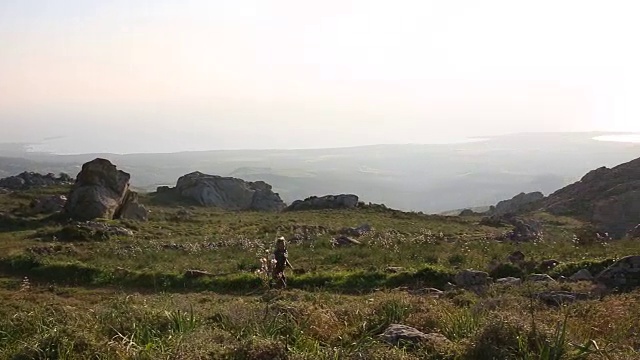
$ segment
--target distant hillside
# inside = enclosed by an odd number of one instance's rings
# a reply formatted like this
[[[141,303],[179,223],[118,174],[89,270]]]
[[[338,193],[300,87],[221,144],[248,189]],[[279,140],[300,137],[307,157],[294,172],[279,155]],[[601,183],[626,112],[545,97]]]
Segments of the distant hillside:
[[[393,208],[437,213],[454,209],[491,205],[522,192],[541,191],[548,194],[577,180],[589,170],[603,166],[613,166],[630,160],[640,155],[640,144],[595,141],[591,138],[603,133],[547,133],[504,136],[473,143],[441,145],[380,145],[348,148],[297,150],[247,150],[188,152],[165,154],[91,154],[58,156],[44,153],[20,153],[15,146],[10,148],[11,155],[4,155],[1,145],[0,174],[6,176],[26,171],[77,173],[81,164],[99,156],[107,158],[120,168],[132,174],[132,184],[136,189],[153,190],[159,185],[174,185],[178,177],[196,170],[210,174],[239,177],[249,180],[263,180],[271,184],[287,203],[310,196],[338,193],[356,193],[365,202],[383,203]]]

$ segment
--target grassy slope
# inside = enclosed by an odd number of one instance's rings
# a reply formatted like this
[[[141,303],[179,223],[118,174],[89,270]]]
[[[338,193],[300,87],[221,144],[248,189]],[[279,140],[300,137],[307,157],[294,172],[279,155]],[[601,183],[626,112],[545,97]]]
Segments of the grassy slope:
[[[638,356],[640,323],[640,293],[623,294],[573,304],[565,308],[550,308],[528,298],[536,289],[526,286],[510,289],[495,286],[481,296],[465,291],[451,291],[439,299],[411,295],[396,288],[442,287],[459,268],[488,270],[517,248],[535,261],[553,258],[568,264],[556,271],[575,271],[571,263],[595,261],[640,253],[640,243],[629,240],[610,243],[580,244],[573,241],[573,232],[582,225],[575,220],[535,214],[544,223],[545,237],[541,242],[521,244],[501,243],[492,240],[496,234],[508,230],[478,226],[478,218],[443,217],[376,209],[269,214],[224,212],[191,207],[189,220],[177,220],[179,208],[149,204],[153,213],[148,223],[114,222],[135,229],[135,237],[72,243],[53,241],[53,236],[62,226],[52,221],[32,218],[0,227],[0,303],[0,359],[22,353],[27,358],[56,358],[82,359],[101,353],[100,358],[246,358],[365,358],[369,359],[458,358],[509,358],[508,350],[518,359],[530,353],[541,359],[543,339],[566,315],[570,341],[581,344],[594,339],[612,359],[630,359]],[[290,291],[267,292],[263,278],[253,273],[277,236],[292,236],[302,225],[310,228],[308,239],[290,245],[290,257],[299,274],[290,274]],[[436,349],[393,349],[377,341],[375,336],[393,321],[445,334],[454,344]],[[345,226],[355,226],[368,222],[376,231],[362,238],[363,246],[348,248],[331,248],[329,241],[333,233]],[[25,205],[35,196],[65,191],[57,187],[9,195],[0,195],[0,211],[7,212]],[[216,276],[192,281],[182,276],[186,269],[207,270]],[[555,284],[555,288],[593,290],[589,284],[565,285]],[[405,271],[393,275],[384,271],[389,266],[405,267]],[[540,337],[529,345],[520,343],[517,338]]]

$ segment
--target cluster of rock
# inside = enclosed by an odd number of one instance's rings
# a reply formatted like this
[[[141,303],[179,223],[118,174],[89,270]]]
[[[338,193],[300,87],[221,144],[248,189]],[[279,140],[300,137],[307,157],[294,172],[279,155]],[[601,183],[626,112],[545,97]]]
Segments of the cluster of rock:
[[[627,256],[616,261],[594,277],[588,269],[580,269],[572,275],[566,278],[561,276],[557,280],[547,274],[541,273],[530,274],[524,279],[513,277],[500,278],[495,280],[495,284],[514,285],[519,284],[524,281],[537,282],[554,282],[558,281],[565,282],[592,281],[604,285],[609,288],[635,288],[640,287],[640,256]],[[454,278],[455,285],[464,288],[468,288],[472,289],[488,285],[494,281],[487,272],[469,269],[457,273]],[[518,251],[510,255],[508,259],[516,263],[520,263],[524,262],[524,255]],[[538,267],[551,269],[560,263],[555,260],[548,260],[541,263]]]
[[[44,175],[33,172],[24,172],[17,175],[0,179],[0,188],[11,190],[23,190],[35,187],[43,187],[57,185],[65,185],[73,183],[73,179],[69,175],[62,173],[58,176],[52,173]]]
[[[214,207],[226,210],[233,210],[278,211],[283,210],[286,206],[278,194],[272,191],[272,186],[262,181],[249,182],[238,178],[210,175],[199,172],[193,172],[179,178],[175,188],[165,187],[158,188],[157,193],[172,193],[183,199],[193,202],[201,206]]]
[[[499,240],[524,241],[540,240],[543,234],[542,225],[537,221],[510,214],[505,215],[495,215],[483,218],[480,223],[480,225],[495,227],[511,226],[513,228],[501,236]]]
[[[358,196],[351,194],[341,194],[339,195],[328,195],[320,197],[313,196],[309,197],[304,200],[297,200],[285,209],[288,211],[318,210],[329,209],[352,209],[357,207],[359,202]]]
[[[107,219],[128,219],[146,221],[149,213],[147,209],[138,203],[138,195],[130,189],[130,174],[117,169],[111,162],[105,159],[98,158],[83,165],[74,185],[69,194],[63,210],[64,214],[75,220],[86,221],[100,218]]]
[[[515,196],[511,199],[498,202],[495,206],[491,206],[489,210],[487,211],[487,215],[494,216],[500,216],[508,214],[514,214],[522,212],[529,208],[533,204],[543,199],[544,195],[540,192],[536,192],[526,193],[523,192]]]

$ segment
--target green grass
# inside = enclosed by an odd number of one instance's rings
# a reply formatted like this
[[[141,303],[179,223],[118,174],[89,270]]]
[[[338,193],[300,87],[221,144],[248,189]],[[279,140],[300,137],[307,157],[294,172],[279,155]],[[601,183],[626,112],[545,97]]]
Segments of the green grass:
[[[640,241],[627,239],[605,243],[579,243],[573,237],[584,225],[578,220],[541,213],[533,214],[545,227],[542,241],[521,244],[495,241],[496,236],[508,230],[479,226],[480,218],[434,216],[373,207],[347,211],[316,211],[283,213],[231,212],[187,207],[187,217],[180,208],[160,204],[142,196],[152,210],[150,222],[108,221],[134,230],[134,238],[123,237],[63,239],[56,236],[65,225],[52,218],[24,216],[23,211],[33,197],[67,191],[63,188],[48,188],[0,196],[0,211],[15,215],[0,224],[0,359],[17,359],[493,359],[640,359],[640,291],[600,295],[592,284],[535,284],[511,287],[495,285],[476,293],[462,289],[450,290],[439,296],[413,294],[412,290],[427,288],[445,289],[457,271],[469,268],[487,271],[494,277],[523,276],[534,271],[541,260],[556,259],[562,264],[549,272],[552,276],[569,276],[583,267],[595,274],[623,255],[640,254]],[[261,259],[270,253],[276,236],[294,237],[302,239],[289,244],[290,259],[297,272],[287,271],[288,290],[269,290],[267,277],[257,272]],[[393,322],[446,336],[450,343],[394,347],[381,342],[378,336]],[[588,299],[556,308],[534,300],[533,293],[548,290],[575,291],[594,294]],[[341,228],[356,226],[368,222],[375,230],[360,238],[361,246],[334,248],[329,242]],[[517,249],[526,254],[527,266],[521,268],[507,263],[506,257]],[[213,275],[195,279],[184,276],[187,269],[205,270]],[[400,271],[388,272],[387,267],[401,267]]]

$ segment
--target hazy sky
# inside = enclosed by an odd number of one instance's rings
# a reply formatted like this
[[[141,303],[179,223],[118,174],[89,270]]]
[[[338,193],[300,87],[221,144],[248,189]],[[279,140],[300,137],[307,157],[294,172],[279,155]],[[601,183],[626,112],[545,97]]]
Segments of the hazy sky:
[[[0,141],[39,141],[48,137],[45,147],[60,152],[138,152],[238,148],[286,148],[343,146],[363,144],[445,142],[466,137],[529,131],[582,131],[587,130],[640,131],[640,90],[639,3],[632,1],[488,1],[416,1],[184,0],[82,0],[72,1],[0,0]]]

